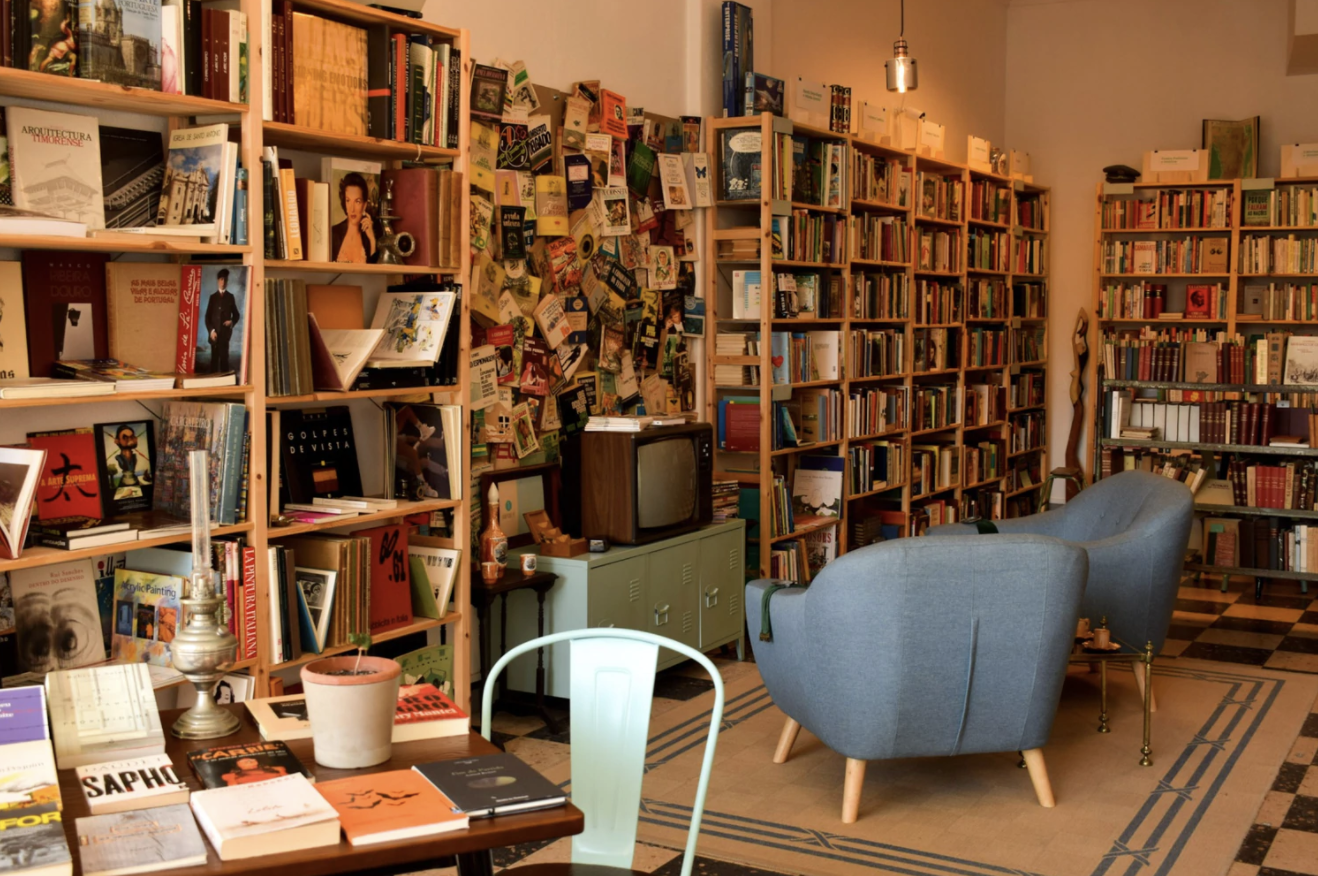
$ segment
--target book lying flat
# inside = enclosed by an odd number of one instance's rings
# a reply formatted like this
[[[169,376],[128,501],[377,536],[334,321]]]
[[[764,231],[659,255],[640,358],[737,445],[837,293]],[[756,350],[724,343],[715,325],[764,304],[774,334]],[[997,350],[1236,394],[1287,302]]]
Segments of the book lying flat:
[[[14,807],[43,805],[49,803],[60,804],[61,800],[53,750],[50,742],[42,739],[0,746],[0,811]]]
[[[336,811],[315,789],[304,775],[294,774],[259,783],[216,788],[195,792],[191,798],[191,807],[202,830],[221,858],[225,861],[334,845],[339,843],[340,822]]]
[[[301,693],[285,696],[247,700],[246,705],[258,725],[262,738],[269,741],[311,738],[312,734],[308,716],[305,696]]]
[[[203,865],[207,859],[207,852],[188,805],[176,804],[147,809],[78,818],[76,824],[82,876],[122,876]]]
[[[0,689],[0,745],[51,739],[46,717],[46,703],[44,690],[40,685]]]
[[[265,782],[299,773],[310,781],[314,779],[304,766],[282,741],[265,741],[188,751],[189,766],[200,782],[208,789]]]
[[[72,859],[63,828],[60,806],[58,802],[4,810],[3,844],[0,848],[7,852],[12,849],[23,854],[0,857],[0,872],[17,876],[70,876],[73,872]]]
[[[169,757],[163,753],[139,758],[77,767],[76,774],[92,815],[102,815],[187,802],[190,792],[185,783],[179,778]]]
[[[531,767],[512,754],[502,753],[417,765],[413,767],[453,802],[457,810],[474,819],[504,814],[550,808],[567,803],[567,794]]]
[[[337,811],[345,834],[350,844],[357,846],[428,836],[466,828],[469,820],[467,815],[453,812],[453,802],[415,771],[396,770],[349,777],[319,784],[316,789]]]
[[[150,675],[145,663],[120,663],[49,672],[45,682],[53,737],[59,768],[65,769],[164,752],[164,738]]]

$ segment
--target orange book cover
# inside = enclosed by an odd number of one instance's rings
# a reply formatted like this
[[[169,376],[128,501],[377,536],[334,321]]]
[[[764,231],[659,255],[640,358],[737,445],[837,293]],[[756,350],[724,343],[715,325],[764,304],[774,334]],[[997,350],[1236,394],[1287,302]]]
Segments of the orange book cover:
[[[319,328],[323,330],[343,329],[348,330],[359,330],[365,328],[362,287],[349,285],[327,285],[307,284],[308,312],[315,315]]]
[[[396,770],[355,776],[319,783],[314,787],[338,813],[343,830],[351,844],[356,845],[427,835],[466,828],[468,824],[468,816],[453,812],[453,803],[423,776],[411,770]]]
[[[401,685],[398,695],[395,719],[394,724],[409,724],[451,719],[460,719],[465,725],[469,716],[432,684]]]

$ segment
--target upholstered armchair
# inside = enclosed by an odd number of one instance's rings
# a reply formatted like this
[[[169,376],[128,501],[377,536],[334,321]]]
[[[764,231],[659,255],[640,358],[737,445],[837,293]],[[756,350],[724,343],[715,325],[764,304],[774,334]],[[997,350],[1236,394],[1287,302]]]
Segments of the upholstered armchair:
[[[847,761],[842,819],[855,822],[867,760],[993,752],[1022,751],[1041,806],[1052,807],[1053,797],[1042,754],[1057,708],[1086,579],[1087,561],[1084,549],[1040,536],[984,535],[955,540],[902,539],[861,548],[830,562],[808,588],[777,589],[768,599],[771,640],[752,640],[756,664],[774,701],[788,717],[773,761],[784,763],[802,725]],[[750,631],[761,631],[764,594],[773,582],[759,579],[746,585],[746,609]]]

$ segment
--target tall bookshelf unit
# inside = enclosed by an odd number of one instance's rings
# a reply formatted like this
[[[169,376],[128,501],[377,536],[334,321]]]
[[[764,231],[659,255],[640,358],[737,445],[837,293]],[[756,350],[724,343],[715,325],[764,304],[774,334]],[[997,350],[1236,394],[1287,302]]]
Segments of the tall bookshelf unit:
[[[1104,453],[1115,450],[1198,457],[1213,477],[1224,477],[1222,463],[1235,458],[1266,465],[1300,464],[1318,457],[1318,449],[1169,439],[1165,433],[1149,441],[1112,437],[1105,396],[1113,390],[1133,390],[1136,401],[1179,403],[1212,402],[1260,402],[1315,410],[1314,388],[1257,380],[1251,348],[1268,334],[1318,335],[1318,271],[1291,270],[1303,266],[1246,262],[1251,240],[1262,238],[1270,252],[1273,241],[1290,238],[1311,248],[1318,243],[1318,217],[1268,217],[1265,224],[1245,224],[1245,201],[1253,191],[1292,196],[1301,188],[1318,194],[1318,178],[1228,180],[1196,183],[1099,184],[1096,192],[1095,233],[1095,329],[1092,337],[1094,384],[1099,390],[1091,395],[1089,417],[1091,440],[1089,459],[1093,478],[1104,476]],[[1195,382],[1187,372],[1183,345],[1178,348],[1169,379],[1146,379],[1150,374],[1106,373],[1103,354],[1105,339],[1204,329],[1207,341],[1242,340],[1246,347],[1243,382]],[[1228,240],[1226,270],[1159,273],[1120,271],[1104,257],[1116,241],[1209,238]],[[1222,283],[1218,309],[1202,319],[1151,319],[1134,298],[1115,294],[1113,286],[1140,282],[1166,283],[1163,310],[1180,312],[1187,297],[1185,287],[1197,283]],[[1214,564],[1202,546],[1185,568],[1209,576],[1221,576],[1224,591],[1231,576],[1253,577],[1259,590],[1267,579],[1295,581],[1307,592],[1307,581],[1318,580],[1318,572]],[[1271,518],[1285,527],[1318,519],[1318,512],[1308,509],[1196,503],[1195,511],[1203,515],[1243,519]],[[1223,221],[1186,223],[1166,208],[1171,197],[1220,192],[1231,200]],[[1131,202],[1155,200],[1157,231],[1116,227],[1118,209],[1131,216]],[[1283,294],[1287,286],[1300,287],[1291,295]],[[1307,435],[1310,446],[1318,436]]]
[[[265,695],[271,675],[350,648],[339,647],[281,664],[272,658],[269,606],[271,590],[263,558],[269,545],[291,536],[326,530],[341,531],[451,509],[454,542],[463,552],[454,590],[455,609],[440,620],[424,619],[376,637],[376,643],[442,626],[454,648],[454,690],[460,706],[469,707],[470,649],[469,520],[463,500],[400,502],[397,509],[330,524],[277,526],[268,522],[265,412],[270,408],[314,407],[348,403],[377,406],[389,399],[432,397],[415,389],[321,392],[295,397],[266,394],[264,278],[311,275],[321,282],[421,275],[448,276],[464,283],[469,270],[467,221],[460,221],[459,264],[429,268],[271,260],[262,257],[262,186],[254,183],[248,189],[249,244],[241,246],[183,242],[166,238],[133,240],[0,235],[0,252],[10,260],[26,249],[102,252],[183,261],[196,257],[249,267],[249,385],[216,389],[120,393],[84,399],[0,400],[0,417],[22,424],[22,431],[80,425],[116,415],[92,410],[122,403],[138,403],[158,419],[160,402],[175,399],[242,401],[248,412],[250,439],[248,520],[232,526],[214,527],[212,535],[242,534],[257,553],[257,658],[237,661],[231,668],[255,676],[257,696]],[[248,21],[250,103],[245,105],[0,67],[0,102],[47,101],[66,111],[105,118],[105,113],[130,113],[164,119],[169,129],[226,120],[240,136],[239,163],[258,184],[264,145],[312,156],[337,156],[386,162],[420,161],[465,171],[469,128],[467,88],[460,88],[459,143],[455,150],[366,137],[331,134],[297,125],[262,121],[264,56],[261,0],[241,0]],[[341,0],[294,0],[293,9],[361,27],[384,26],[395,32],[423,34],[461,49],[465,81],[472,63],[467,29],[449,28]],[[75,551],[28,547],[17,560],[0,560],[0,573],[141,548],[188,544],[187,534]],[[462,458],[469,460],[470,411],[464,405],[469,350],[468,299],[464,289],[461,312],[454,311],[450,330],[461,332],[458,385],[432,388],[463,408]],[[383,461],[358,458],[363,467]],[[467,195],[463,192],[462,213],[467,214]]]
[[[758,452],[716,451],[715,476],[759,493],[758,532],[752,573],[769,576],[773,551],[790,542],[805,557],[807,535],[831,531],[837,554],[872,539],[874,521],[896,526],[899,535],[915,534],[949,516],[1018,516],[1036,509],[1047,442],[1043,414],[1046,358],[1048,189],[772,116],[707,119],[716,199],[706,218],[713,265],[704,297],[716,342],[707,344],[706,416],[723,431],[719,404],[733,397],[758,403]],[[757,333],[763,339],[778,332],[838,331],[839,373],[836,379],[773,384],[771,343],[760,342],[757,355],[719,352],[717,335]],[[779,150],[775,137],[801,134],[811,143],[842,144],[846,174],[841,207],[799,202],[787,191],[774,191]],[[841,514],[773,535],[770,529],[777,476],[789,498],[794,472],[804,459],[818,454],[845,460]],[[848,224],[841,252],[826,263],[772,258],[773,219],[790,220],[793,214],[840,219]],[[837,391],[842,412],[836,436],[796,446],[775,446],[778,403],[794,404],[818,389]],[[729,132],[759,133],[761,198],[723,201],[723,140]],[[823,291],[831,280],[840,284],[840,309],[787,319],[777,315],[775,274],[819,273]],[[760,271],[759,318],[734,319],[734,271]],[[922,207],[922,180],[962,189],[959,211]],[[759,384],[719,379],[730,368],[758,368]],[[977,186],[990,194],[991,209],[971,211],[970,194]]]

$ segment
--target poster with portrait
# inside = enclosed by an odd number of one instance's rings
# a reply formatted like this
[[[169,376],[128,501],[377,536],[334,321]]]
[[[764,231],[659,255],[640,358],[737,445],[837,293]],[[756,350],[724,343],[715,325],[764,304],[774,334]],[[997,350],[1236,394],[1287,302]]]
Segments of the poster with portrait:
[[[123,421],[97,424],[94,429],[98,444],[97,466],[101,484],[102,503],[107,517],[113,518],[122,514],[151,509],[154,486],[155,438],[153,421]]]

